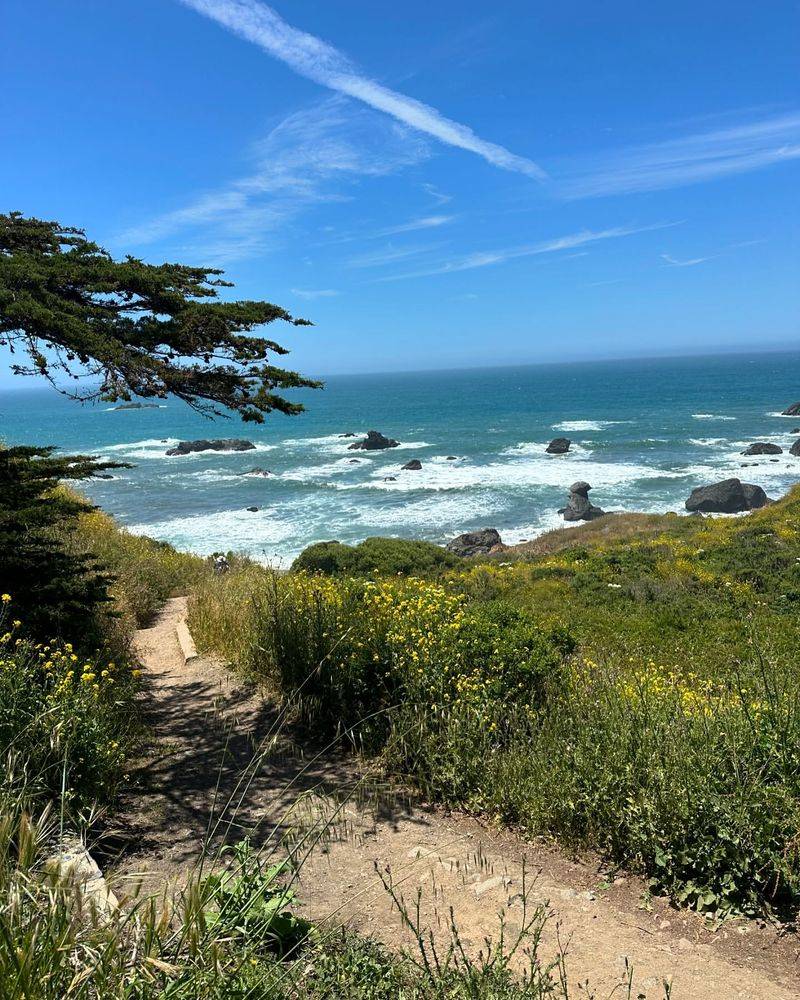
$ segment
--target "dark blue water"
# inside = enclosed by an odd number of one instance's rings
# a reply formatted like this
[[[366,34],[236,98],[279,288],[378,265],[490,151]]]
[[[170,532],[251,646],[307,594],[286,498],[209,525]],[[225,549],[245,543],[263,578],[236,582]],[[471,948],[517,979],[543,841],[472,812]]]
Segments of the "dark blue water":
[[[331,377],[324,391],[296,393],[309,407],[300,417],[271,416],[264,425],[246,425],[235,419],[210,422],[175,400],[160,409],[111,411],[106,404],[81,407],[44,388],[6,391],[0,400],[0,435],[9,443],[55,444],[66,451],[95,454],[136,463],[134,468],[82,487],[94,501],[130,528],[200,553],[234,549],[283,563],[313,541],[335,538],[352,542],[377,533],[442,541],[471,528],[494,525],[508,542],[528,538],[560,523],[557,513],[573,480],[582,479],[593,485],[592,501],[607,509],[654,511],[678,510],[692,487],[732,475],[760,484],[775,497],[800,478],[800,459],[787,454],[800,418],[779,417],[779,411],[800,398],[800,353],[759,355],[624,361],[446,372]],[[249,437],[259,450],[238,454],[208,453],[168,458],[164,452],[180,438]],[[373,427],[403,442],[400,448],[378,453],[350,452],[344,431],[362,433]],[[755,440],[774,441],[786,449],[777,461],[742,458],[740,451]],[[573,453],[558,458],[544,455],[545,444],[557,434],[572,438]],[[402,472],[399,467],[413,457],[422,460],[422,472]],[[241,475],[255,465],[272,470],[268,479]],[[742,462],[759,462],[743,470]]]

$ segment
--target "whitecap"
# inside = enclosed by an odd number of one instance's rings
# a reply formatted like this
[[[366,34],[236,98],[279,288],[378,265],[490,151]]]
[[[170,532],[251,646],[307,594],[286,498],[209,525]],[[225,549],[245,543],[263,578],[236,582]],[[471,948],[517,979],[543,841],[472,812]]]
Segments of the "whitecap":
[[[705,420],[728,421],[734,421],[738,418],[732,416],[709,413],[693,413],[692,417],[697,420]]]
[[[581,444],[572,442],[569,452],[564,455],[547,455],[546,450],[548,442],[520,442],[515,445],[506,447],[499,454],[513,456],[538,456],[545,455],[548,461],[555,461],[576,454],[591,454],[591,449],[585,446],[594,442],[585,442]]]
[[[606,427],[623,424],[631,423],[633,421],[603,420],[574,420],[570,421],[565,421],[552,425],[553,429],[567,432],[596,431],[600,431]]]
[[[277,509],[263,507],[258,513],[240,509],[173,518],[155,522],[126,525],[128,532],[139,535],[147,535],[200,555],[208,555],[217,551],[259,551],[270,545],[284,543],[296,533],[297,526],[293,521],[282,517]]]
[[[635,464],[592,461],[591,453],[575,454],[570,462],[564,463],[543,455],[535,459],[488,463],[484,465],[461,463],[424,463],[421,471],[403,472],[395,468],[376,468],[367,481],[356,484],[339,484],[338,488],[347,490],[378,489],[396,492],[462,490],[482,487],[503,489],[542,486],[555,487],[566,491],[570,483],[577,478],[587,479],[595,487],[607,487],[649,479],[678,478],[688,474],[682,469],[661,469]],[[387,482],[386,477],[392,477],[394,481]]]

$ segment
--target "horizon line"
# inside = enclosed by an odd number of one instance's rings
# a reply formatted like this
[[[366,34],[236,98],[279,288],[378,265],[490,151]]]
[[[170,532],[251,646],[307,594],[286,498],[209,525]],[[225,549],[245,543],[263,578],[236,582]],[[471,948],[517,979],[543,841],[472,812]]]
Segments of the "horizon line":
[[[402,375],[430,375],[438,373],[449,373],[475,371],[490,371],[521,368],[601,364],[614,362],[683,360],[748,355],[800,354],[800,342],[793,346],[784,345],[755,349],[744,347],[732,347],[715,350],[703,349],[696,352],[651,354],[629,354],[585,357],[566,360],[553,359],[549,360],[510,362],[501,364],[479,365],[462,365],[415,369],[376,370],[372,371],[315,373],[314,378],[349,378]],[[11,380],[7,386],[0,383],[0,393],[6,389],[13,391],[43,389],[60,396],[59,390],[46,382],[32,377],[35,384],[26,383],[26,376],[20,376]],[[135,397],[140,398],[156,398],[152,397]]]

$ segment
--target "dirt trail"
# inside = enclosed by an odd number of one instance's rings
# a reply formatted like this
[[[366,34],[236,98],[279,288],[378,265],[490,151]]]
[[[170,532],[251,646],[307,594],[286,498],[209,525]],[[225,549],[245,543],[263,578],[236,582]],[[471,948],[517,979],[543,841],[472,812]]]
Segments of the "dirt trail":
[[[607,882],[597,863],[572,861],[552,847],[526,843],[488,829],[473,820],[406,802],[358,774],[351,762],[331,754],[311,761],[289,747],[276,748],[264,758],[255,750],[277,725],[276,711],[214,661],[200,657],[185,664],[174,629],[185,616],[185,598],[169,601],[154,627],[137,633],[137,649],[148,680],[148,716],[155,733],[154,745],[119,813],[122,821],[106,840],[118,853],[111,870],[116,892],[137,881],[157,891],[180,877],[199,858],[205,842],[235,841],[247,833],[259,844],[323,814],[333,819],[328,835],[315,845],[302,870],[300,892],[306,914],[316,919],[334,918],[395,946],[411,943],[375,870],[387,871],[406,900],[415,901],[419,889],[421,922],[444,942],[451,906],[465,946],[477,950],[487,936],[496,937],[499,911],[505,910],[510,931],[519,926],[524,862],[533,902],[545,904],[552,915],[543,934],[542,956],[555,955],[557,933],[568,944],[567,975],[572,988],[586,982],[598,997],[606,997],[623,978],[627,961],[634,969],[634,996],[663,997],[663,980],[672,980],[674,1000],[787,1000],[800,997],[800,955],[796,938],[753,923],[732,922],[713,933],[697,915],[679,913],[659,898],[643,910],[644,883],[630,875]],[[251,766],[246,783],[239,776]]]

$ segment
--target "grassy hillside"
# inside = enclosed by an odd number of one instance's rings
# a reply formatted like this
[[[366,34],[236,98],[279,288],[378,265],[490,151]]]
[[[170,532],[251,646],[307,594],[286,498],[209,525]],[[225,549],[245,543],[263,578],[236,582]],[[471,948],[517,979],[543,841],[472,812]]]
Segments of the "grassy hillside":
[[[199,585],[192,624],[198,639],[264,680],[294,705],[297,717],[319,736],[343,732],[434,798],[479,809],[530,832],[601,849],[611,860],[647,872],[654,888],[709,913],[795,908],[800,898],[800,678],[797,661],[800,584],[800,491],[743,519],[621,515],[546,536],[517,551],[424,576],[273,574],[256,566]]]

